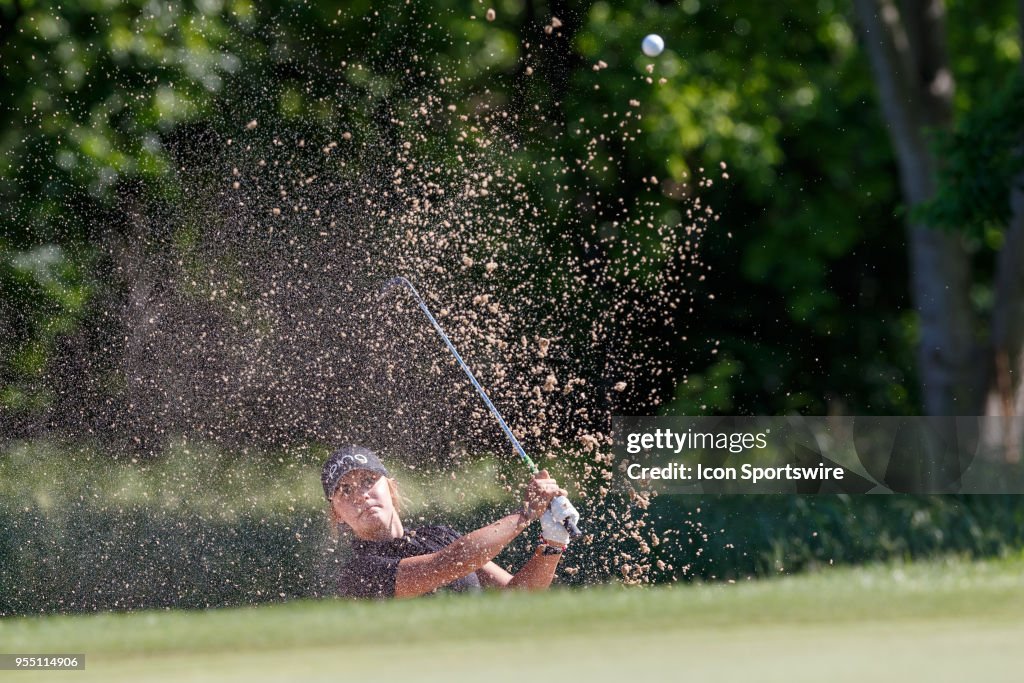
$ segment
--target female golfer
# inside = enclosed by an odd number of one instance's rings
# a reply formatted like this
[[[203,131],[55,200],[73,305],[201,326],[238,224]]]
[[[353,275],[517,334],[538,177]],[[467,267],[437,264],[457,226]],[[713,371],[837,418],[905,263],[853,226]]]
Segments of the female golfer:
[[[400,519],[396,484],[375,454],[366,448],[354,446],[340,449],[330,456],[323,466],[322,483],[333,523],[346,525],[351,531],[354,559],[342,568],[339,588],[342,595],[355,598],[404,598],[422,595],[442,588],[457,591],[471,591],[486,587],[542,589],[549,586],[562,553],[569,541],[569,533],[547,513],[551,498],[567,493],[543,470],[528,483],[523,509],[463,536],[448,526],[426,526],[407,530]],[[529,561],[514,575],[494,563],[491,559],[538,518],[542,523],[542,541]]]

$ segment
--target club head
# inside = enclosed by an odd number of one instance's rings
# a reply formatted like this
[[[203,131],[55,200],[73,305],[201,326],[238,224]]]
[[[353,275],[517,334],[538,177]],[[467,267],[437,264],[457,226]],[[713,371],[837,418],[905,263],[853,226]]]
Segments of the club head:
[[[405,288],[412,292],[418,301],[420,297],[412,284],[407,278],[400,276],[396,276],[386,281],[380,288],[378,292],[378,300],[382,300],[392,291],[396,288]]]
[[[381,286],[379,290],[381,294],[385,293],[394,287],[399,286],[404,286],[412,289],[411,283],[405,277],[397,276],[388,280]]]

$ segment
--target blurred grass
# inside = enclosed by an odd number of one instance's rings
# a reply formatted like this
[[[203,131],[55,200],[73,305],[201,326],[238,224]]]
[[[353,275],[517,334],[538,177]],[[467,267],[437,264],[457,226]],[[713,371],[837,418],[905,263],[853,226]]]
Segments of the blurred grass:
[[[324,448],[303,448],[294,453],[262,454],[232,452],[202,444],[172,446],[159,458],[149,460],[115,459],[95,446],[39,440],[11,443],[0,452],[0,503],[23,509],[31,507],[50,513],[80,505],[112,510],[138,508],[168,512],[183,511],[210,519],[230,521],[244,514],[290,514],[300,511],[320,512],[326,509],[319,478],[321,465],[329,452]],[[399,482],[406,515],[418,515],[435,508],[470,508],[512,500],[497,482],[498,467],[493,458],[483,458],[448,473],[451,485],[437,486],[437,473],[414,470],[394,461],[387,464]]]
[[[11,444],[0,450],[0,615],[82,612],[152,608],[213,608],[333,594],[337,566],[348,559],[348,544],[332,537],[319,477],[326,448],[301,448],[289,453],[232,452],[202,444],[178,444],[154,460],[117,458],[90,445],[38,440]],[[401,485],[403,518],[411,525],[444,521],[468,530],[480,515],[511,507],[516,497],[502,488],[495,462],[485,457],[445,473],[439,487],[439,474],[388,463]]]
[[[1024,633],[1024,556],[979,563],[947,562],[827,570],[802,576],[747,582],[636,589],[610,587],[534,594],[494,593],[478,596],[447,596],[403,602],[302,601],[248,608],[185,612],[177,611],[19,618],[0,621],[0,640],[8,652],[85,652],[87,671],[73,674],[76,680],[166,679],[215,679],[278,680],[299,675],[308,680],[349,680],[370,675],[403,675],[432,680],[510,680],[555,669],[596,680],[616,680],[646,672],[690,676],[699,671],[703,680],[850,680],[869,674],[876,680],[1020,680],[1013,645]],[[27,678],[70,675],[68,673],[24,674]]]
[[[179,444],[153,460],[116,458],[89,444],[44,440],[8,444],[0,449],[0,615],[81,612],[153,608],[211,608],[332,595],[337,568],[348,559],[348,544],[331,536],[318,471],[328,449],[310,446],[286,452],[229,451],[204,444]],[[1024,505],[1018,496],[658,496],[633,528],[642,534],[624,541],[578,544],[558,581],[586,586],[618,580],[630,563],[650,562],[652,582],[722,580],[796,573],[836,565],[947,557],[974,559],[1017,556],[1024,545]],[[526,481],[524,468],[514,458],[485,455],[445,470],[426,470],[388,461],[402,493],[402,516],[408,526],[444,522],[464,531],[480,527],[515,506],[519,493],[509,489]],[[636,503],[614,488],[601,503],[574,490],[587,532],[598,534],[621,523],[618,514]],[[523,534],[496,559],[504,566],[518,567],[526,558],[533,535]],[[579,461],[559,457],[553,469],[562,482],[578,482],[572,471]]]

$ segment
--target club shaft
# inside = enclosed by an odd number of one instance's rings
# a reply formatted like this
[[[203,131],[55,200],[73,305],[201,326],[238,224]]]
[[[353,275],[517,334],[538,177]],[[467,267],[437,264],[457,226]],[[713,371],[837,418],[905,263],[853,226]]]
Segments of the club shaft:
[[[449,338],[411,282],[402,277],[396,277],[386,283],[384,289],[397,285],[405,286],[412,293],[417,303],[469,379],[508,438],[521,459],[528,467],[532,473],[536,474],[540,470],[526,452],[480,384]]]

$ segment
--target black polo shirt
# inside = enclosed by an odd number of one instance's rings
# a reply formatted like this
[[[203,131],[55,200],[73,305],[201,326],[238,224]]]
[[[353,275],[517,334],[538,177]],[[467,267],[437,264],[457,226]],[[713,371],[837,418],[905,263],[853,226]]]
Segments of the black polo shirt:
[[[449,526],[426,526],[406,531],[403,537],[381,542],[353,539],[351,545],[356,557],[342,567],[339,579],[339,594],[345,597],[358,598],[393,598],[395,593],[395,582],[399,561],[404,558],[427,554],[440,550],[462,536]],[[442,587],[442,589],[458,592],[480,591],[480,583],[477,574],[473,572]]]

